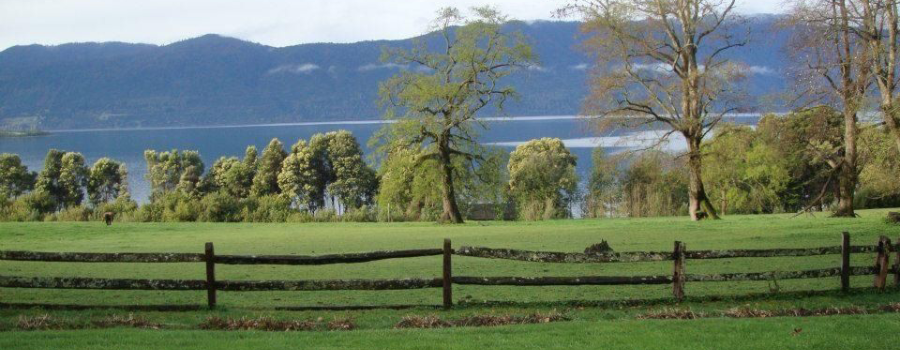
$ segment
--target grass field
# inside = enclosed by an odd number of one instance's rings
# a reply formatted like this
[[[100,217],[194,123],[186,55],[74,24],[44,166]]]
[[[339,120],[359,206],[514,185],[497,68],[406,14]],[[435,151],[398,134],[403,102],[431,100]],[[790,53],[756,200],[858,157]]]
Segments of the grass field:
[[[454,299],[464,305],[449,312],[427,307],[441,303],[441,289],[405,291],[291,292],[219,292],[219,311],[138,312],[141,316],[166,325],[167,330],[112,329],[24,332],[14,331],[19,316],[49,314],[59,319],[83,320],[128,312],[112,309],[61,311],[37,309],[0,309],[0,349],[153,348],[283,348],[300,343],[328,348],[541,348],[590,347],[597,343],[608,349],[660,348],[776,348],[873,348],[885,340],[900,341],[900,317],[894,314],[762,319],[636,320],[635,315],[672,307],[714,313],[738,306],[757,309],[812,308],[857,306],[869,309],[900,300],[900,291],[877,292],[863,289],[847,296],[834,291],[840,286],[837,277],[773,282],[690,283],[685,287],[689,302],[671,306],[671,286],[498,287],[454,286]],[[118,223],[108,228],[98,223],[0,223],[0,250],[123,252],[202,252],[204,242],[215,242],[217,254],[289,254],[308,255],[438,247],[448,237],[456,248],[462,245],[577,252],[605,238],[616,251],[671,250],[674,240],[684,241],[689,249],[734,249],[839,246],[841,231],[850,231],[853,244],[874,244],[878,236],[900,237],[900,227],[882,222],[886,210],[862,211],[859,219],[831,219],[821,215],[792,218],[788,215],[730,216],[723,221],[695,223],[683,218],[670,218],[468,223],[460,226],[444,226],[428,223],[364,224],[220,224],[182,223],[160,224]],[[428,257],[355,264],[315,266],[216,266],[220,280],[392,278],[441,276],[441,257]],[[547,276],[671,274],[671,262],[595,264],[551,264],[455,257],[454,275],[483,276]],[[204,279],[204,264],[150,264],[50,263],[1,261],[0,275]],[[205,292],[107,291],[0,289],[0,302],[58,304],[205,304]],[[196,331],[196,325],[212,315],[231,317],[271,316],[280,319],[353,318],[360,329],[348,332],[295,332],[289,333]],[[566,313],[573,321],[550,324],[431,330],[391,330],[402,316],[435,314],[447,318],[484,314],[522,314],[552,310]],[[839,267],[839,255],[813,257],[687,261],[686,273],[751,272]],[[389,305],[414,303],[423,307],[403,310],[333,311],[274,311],[280,306]],[[874,259],[871,254],[856,254],[853,265],[871,265]],[[852,279],[854,288],[870,287],[871,277],[861,276]],[[562,301],[598,302],[606,307],[575,307]],[[624,300],[656,300],[630,305],[603,302]],[[821,291],[811,296],[800,296],[799,291]],[[804,330],[796,336],[791,334],[796,327]],[[501,306],[491,301],[513,302]],[[710,302],[712,296],[726,296]]]

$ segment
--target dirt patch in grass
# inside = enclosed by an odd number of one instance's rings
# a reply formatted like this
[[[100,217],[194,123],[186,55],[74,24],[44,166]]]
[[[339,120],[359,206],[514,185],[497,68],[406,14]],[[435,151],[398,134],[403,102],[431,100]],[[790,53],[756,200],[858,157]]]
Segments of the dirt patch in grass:
[[[408,315],[401,318],[400,322],[398,322],[393,328],[420,328],[424,329],[431,328],[441,328],[452,327],[453,324],[440,318],[435,315],[420,316],[418,315]]]
[[[855,315],[868,313],[866,309],[859,307],[851,306],[853,307],[834,307],[819,309],[809,309],[801,308],[774,310],[763,310],[744,307],[730,309],[723,313],[723,316],[734,318],[754,318],[777,317],[803,317],[822,316],[845,315]]]
[[[101,319],[95,319],[88,322],[55,317],[48,314],[40,315],[20,315],[16,324],[15,329],[25,331],[50,330],[68,330],[96,328],[130,327],[134,328],[155,329],[160,329],[163,325],[152,322],[143,317],[132,314],[124,315],[110,315]]]
[[[554,311],[546,313],[542,313],[538,312],[522,316],[514,315],[496,315],[490,314],[469,316],[457,319],[449,320],[444,320],[435,315],[420,316],[416,315],[409,315],[402,318],[393,328],[436,328],[459,327],[487,327],[511,325],[545,323],[567,321],[571,318],[561,313]]]
[[[163,328],[161,324],[152,322],[141,316],[137,316],[133,314],[128,314],[127,316],[119,315],[111,315],[101,319],[92,321],[91,324],[98,328],[127,327],[149,329],[158,329]]]
[[[16,324],[16,329],[26,331],[49,330],[53,330],[74,329],[70,323],[46,314],[33,316],[20,315]]]
[[[637,316],[638,319],[694,319],[706,317],[708,316],[704,313],[695,312],[690,309],[686,309],[664,308],[664,309],[643,314]]]
[[[817,309],[796,308],[772,310],[760,309],[745,306],[732,308],[720,313],[711,313],[695,312],[689,309],[664,309],[641,314],[636,317],[638,319],[693,319],[713,317],[746,318],[787,317],[805,317],[867,314],[871,312],[900,312],[900,303],[896,303],[879,307],[872,310],[868,310],[862,307],[853,306],[847,307],[833,307]]]
[[[208,319],[199,325],[199,329],[212,330],[225,330],[229,331],[244,330],[275,331],[306,331],[329,330],[339,331],[344,330],[351,330],[356,328],[354,320],[350,318],[337,318],[326,322],[321,318],[314,320],[278,320],[271,317],[260,317],[252,318],[248,317],[234,318],[224,318],[213,316]]]
[[[885,305],[879,307],[879,311],[886,312],[900,312],[900,303],[894,303]]]

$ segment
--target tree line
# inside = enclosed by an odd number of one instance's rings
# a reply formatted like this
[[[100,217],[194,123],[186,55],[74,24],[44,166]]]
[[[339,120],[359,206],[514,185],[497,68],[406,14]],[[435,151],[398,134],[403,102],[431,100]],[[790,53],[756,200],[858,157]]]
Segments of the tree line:
[[[493,7],[476,7],[467,15],[455,8],[442,9],[430,27],[436,32],[406,48],[387,48],[383,62],[407,68],[379,85],[380,104],[389,123],[370,141],[379,170],[373,170],[365,163],[357,141],[344,131],[298,141],[288,152],[275,140],[259,158],[251,146],[243,158],[220,158],[206,173],[197,152],[146,152],[153,192],[150,203],[137,210],[142,220],[283,221],[292,218],[357,214],[372,220],[416,219],[460,223],[473,208],[496,212],[498,216],[532,219],[570,217],[579,202],[586,216],[690,215],[693,220],[718,219],[720,214],[831,210],[835,216],[852,217],[860,206],[896,204],[897,163],[900,150],[900,117],[896,105],[900,17],[892,0],[796,0],[784,25],[793,27],[789,51],[795,93],[789,93],[794,111],[786,115],[766,115],[755,129],[727,124],[726,119],[743,97],[740,83],[751,68],[733,59],[749,38],[735,33],[733,24],[741,20],[733,0],[574,0],[559,13],[583,19],[584,46],[596,59],[584,108],[600,128],[654,129],[663,131],[654,146],[642,151],[609,156],[597,150],[586,190],[582,191],[574,167],[577,161],[559,140],[543,139],[525,143],[509,154],[479,142],[479,134],[486,126],[477,115],[499,112],[518,95],[505,78],[538,65],[526,37],[503,29],[508,18]],[[74,190],[88,175],[82,156],[58,151],[35,178],[34,191],[13,202],[38,202],[57,212],[79,205],[82,193]],[[674,135],[684,140],[686,152],[672,155],[658,148]],[[878,121],[860,121],[860,115],[872,109],[875,100]],[[28,171],[10,170],[10,179],[31,179]],[[127,198],[121,189],[96,198]],[[24,187],[10,185],[8,191],[14,199]],[[98,170],[98,178],[114,172]]]

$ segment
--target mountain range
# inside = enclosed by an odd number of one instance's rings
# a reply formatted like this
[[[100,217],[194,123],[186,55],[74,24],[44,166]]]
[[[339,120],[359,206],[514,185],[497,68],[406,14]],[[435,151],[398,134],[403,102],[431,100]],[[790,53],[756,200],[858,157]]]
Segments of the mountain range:
[[[64,129],[223,125],[377,119],[383,113],[378,104],[378,83],[406,68],[379,60],[384,47],[409,47],[413,40],[371,41],[346,44],[321,43],[276,47],[211,34],[166,45],[133,44],[120,42],[14,46],[0,52],[0,129]],[[506,105],[506,115],[517,116],[578,114],[587,93],[591,58],[581,47],[580,22],[535,21],[531,22],[511,22],[508,26],[530,38],[540,63],[510,79],[521,98]],[[729,53],[731,59],[749,66],[744,111],[750,112],[759,110],[757,101],[784,89],[786,61],[781,51],[789,33],[771,30],[780,18],[773,15],[757,15],[740,24],[749,36],[749,44]]]

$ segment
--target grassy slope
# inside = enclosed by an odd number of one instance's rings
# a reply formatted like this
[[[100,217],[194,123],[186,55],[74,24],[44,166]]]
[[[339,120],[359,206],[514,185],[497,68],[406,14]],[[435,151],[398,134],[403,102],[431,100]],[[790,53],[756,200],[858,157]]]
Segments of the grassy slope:
[[[880,233],[895,238],[900,234],[900,227],[883,224],[884,210],[864,211],[860,219],[827,219],[823,215],[790,219],[787,215],[733,216],[719,222],[694,223],[682,218],[559,221],[535,223],[473,223],[451,227],[425,223],[377,224],[116,224],[109,228],[97,223],[0,223],[0,250],[139,252],[200,252],[204,242],[215,241],[218,254],[318,254],[432,247],[439,247],[443,238],[452,238],[454,246],[469,245],[578,252],[604,238],[618,251],[671,249],[673,240],[685,241],[689,249],[804,247],[838,245],[840,231],[850,231],[855,244],[873,244]],[[0,333],[0,348],[55,348],[64,343],[76,348],[104,348],[96,343],[97,339],[116,339],[102,344],[111,348],[136,348],[135,344],[147,342],[195,344],[194,339],[221,345],[243,339],[237,348],[307,342],[326,343],[333,347],[430,348],[452,334],[462,349],[494,344],[505,347],[543,347],[603,344],[613,348],[644,348],[658,345],[687,344],[697,339],[710,340],[695,346],[716,346],[752,336],[753,341],[739,343],[746,348],[771,348],[786,344],[788,348],[840,348],[848,344],[864,345],[877,339],[853,335],[900,330],[896,315],[845,316],[828,318],[755,320],[633,321],[633,316],[654,306],[601,309],[592,308],[567,310],[576,320],[566,324],[430,331],[387,331],[404,314],[436,313],[431,309],[330,312],[274,312],[269,307],[282,305],[415,304],[433,305],[440,302],[440,290],[368,292],[282,292],[222,293],[219,298],[223,309],[213,313],[225,316],[262,315],[296,319],[343,316],[354,317],[364,330],[347,333],[209,333],[181,330],[159,332],[122,329],[66,332]],[[474,306],[440,314],[447,317],[489,312],[518,314],[564,306],[539,303],[563,300],[591,300],[669,298],[671,286],[601,287],[454,287],[455,300],[513,300],[524,304],[495,308]],[[299,279],[431,277],[440,275],[440,256],[359,264],[302,267],[268,266],[220,266],[218,279]],[[204,278],[203,264],[88,264],[11,262],[0,262],[0,274],[27,276],[81,276],[119,278]],[[670,273],[671,263],[597,264],[546,264],[454,257],[455,275],[626,275]],[[201,304],[205,302],[204,292],[143,292],[0,289],[0,301],[96,304]],[[788,270],[839,266],[839,256],[688,261],[687,273]],[[786,296],[749,301],[750,307],[771,308],[853,305],[870,306],[896,301],[899,295],[893,292],[842,296],[836,293],[798,300]],[[769,292],[771,283],[692,283],[687,286],[688,296],[727,295]],[[148,317],[176,328],[191,328],[210,315],[210,311],[179,313],[142,313]],[[837,289],[837,278],[778,282],[782,291]],[[0,310],[0,329],[9,329],[20,314],[40,314],[42,310]],[[748,301],[725,301],[714,303],[688,303],[694,310],[723,310]],[[103,317],[110,310],[51,312],[63,318]],[[800,323],[811,330],[793,338],[788,332]],[[872,264],[872,255],[856,255],[854,265]],[[857,277],[853,282],[857,288],[871,284],[871,277]]]
[[[900,319],[894,315],[865,315],[857,316],[723,320],[716,319],[673,321],[600,321],[490,328],[474,328],[431,330],[371,330],[346,332],[286,333],[177,331],[165,332],[121,329],[92,331],[41,332],[23,332],[0,334],[0,349],[163,349],[167,348],[190,349],[286,349],[291,348],[318,349],[598,349],[821,349],[884,349],[886,344],[896,344],[900,339]],[[791,335],[798,328],[802,330],[798,335]]]

